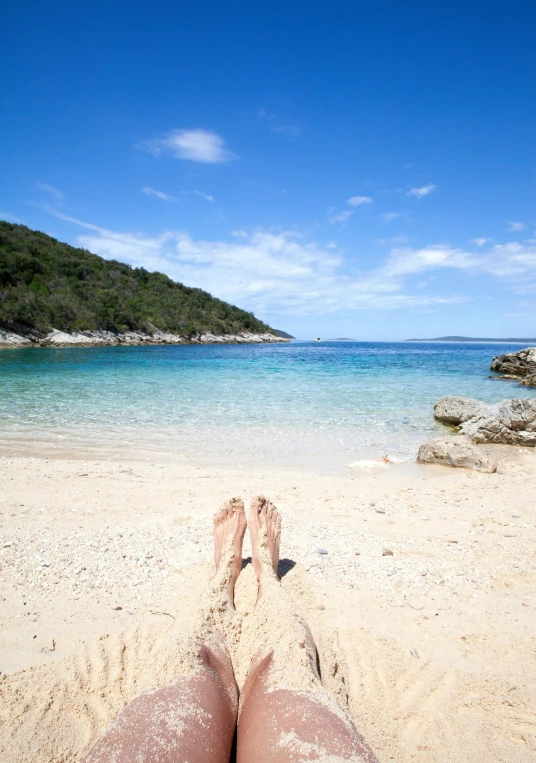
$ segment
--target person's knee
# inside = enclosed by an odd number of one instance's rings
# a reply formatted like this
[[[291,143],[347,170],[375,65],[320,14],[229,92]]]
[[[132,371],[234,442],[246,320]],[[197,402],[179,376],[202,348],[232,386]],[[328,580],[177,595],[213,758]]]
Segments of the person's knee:
[[[267,676],[269,670],[273,660],[273,651],[270,651],[267,655],[263,656],[259,653],[252,658],[249,670],[240,695],[240,700],[241,710],[245,707],[252,693],[256,693],[264,691],[262,685]]]

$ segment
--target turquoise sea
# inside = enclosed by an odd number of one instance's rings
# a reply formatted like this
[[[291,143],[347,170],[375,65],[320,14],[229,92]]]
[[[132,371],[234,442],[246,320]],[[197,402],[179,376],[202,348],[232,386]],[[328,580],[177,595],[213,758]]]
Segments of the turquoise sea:
[[[396,461],[413,460],[419,444],[446,430],[432,419],[433,404],[440,395],[457,394],[495,402],[507,397],[531,397],[536,392],[513,383],[488,379],[491,357],[521,347],[490,344],[325,342],[300,342],[278,345],[179,346],[33,349],[0,351],[0,452],[5,453],[32,453],[66,455],[75,451],[108,459],[131,453],[145,458],[170,457],[213,466],[314,467],[325,470],[342,469],[350,461],[388,456]]]

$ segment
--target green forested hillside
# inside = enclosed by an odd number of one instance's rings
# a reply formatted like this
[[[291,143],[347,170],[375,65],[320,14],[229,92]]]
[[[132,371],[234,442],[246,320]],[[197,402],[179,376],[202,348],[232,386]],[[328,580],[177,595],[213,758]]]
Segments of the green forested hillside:
[[[152,333],[155,328],[184,335],[190,335],[207,331],[217,334],[233,334],[245,331],[274,333],[272,329],[249,313],[213,297],[203,290],[185,286],[158,272],[153,273],[115,261],[106,260],[83,249],[77,249],[24,226],[0,221],[0,327],[17,331],[32,329],[45,334],[53,328],[65,331],[102,330],[121,331],[134,330]]]

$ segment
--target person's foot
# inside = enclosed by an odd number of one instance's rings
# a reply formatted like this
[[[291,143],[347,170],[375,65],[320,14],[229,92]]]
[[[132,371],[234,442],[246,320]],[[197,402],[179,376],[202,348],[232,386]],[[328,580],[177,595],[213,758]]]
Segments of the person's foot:
[[[259,555],[259,535],[261,528],[265,528],[267,549],[269,553],[273,569],[276,576],[279,561],[279,557],[281,526],[281,516],[277,508],[269,501],[262,496],[257,496],[251,500],[249,523],[252,551],[252,562],[259,581],[262,573],[262,562]]]
[[[233,555],[230,561],[230,588],[229,593],[232,602],[234,595],[234,587],[242,566],[242,550],[243,540],[247,524],[243,501],[238,498],[232,498],[224,504],[214,516],[214,526],[213,530],[214,540],[214,556],[216,569],[219,570],[226,547],[231,536],[232,542]]]

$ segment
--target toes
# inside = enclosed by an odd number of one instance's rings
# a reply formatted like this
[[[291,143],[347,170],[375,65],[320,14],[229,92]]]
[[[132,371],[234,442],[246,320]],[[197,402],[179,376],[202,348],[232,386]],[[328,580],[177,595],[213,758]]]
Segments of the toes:
[[[265,522],[266,522],[268,515],[269,502],[263,497],[260,497],[260,515],[264,521]]]
[[[227,502],[222,509],[226,518],[233,518],[241,509],[243,512],[243,503],[241,499],[234,497]]]
[[[277,508],[271,502],[267,502],[267,527],[268,531],[271,536],[275,536],[278,532],[280,528],[280,514]]]
[[[255,511],[259,515],[266,501],[263,495],[258,495],[253,497],[251,501],[251,512]]]
[[[250,508],[250,522],[253,527],[258,527],[262,514],[263,508],[265,504],[265,498],[261,495],[257,495],[251,499]]]
[[[245,512],[244,505],[241,500],[235,508],[235,516],[237,517],[239,524],[245,528],[247,524],[246,514]]]
[[[222,520],[225,520],[231,513],[232,515],[232,505],[231,500],[227,500],[221,507],[219,511],[220,516]]]
[[[230,499],[224,503],[221,507],[219,511],[220,516],[222,521],[232,516],[234,512],[233,507],[233,503],[234,499]]]
[[[227,520],[236,518],[240,519],[245,516],[243,501],[239,498],[233,498],[223,504],[223,505],[214,515],[213,520],[215,528],[225,523]]]
[[[240,498],[233,498],[232,501],[231,501],[235,512],[239,512],[244,511],[244,504],[242,499]]]

